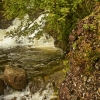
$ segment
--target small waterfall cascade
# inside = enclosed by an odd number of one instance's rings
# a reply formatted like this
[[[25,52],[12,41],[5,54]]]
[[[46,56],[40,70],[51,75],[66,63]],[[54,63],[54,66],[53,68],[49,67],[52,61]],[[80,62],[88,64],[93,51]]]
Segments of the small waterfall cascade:
[[[11,48],[17,46],[21,46],[30,45],[34,47],[54,47],[54,39],[46,33],[43,32],[43,28],[45,25],[45,17],[49,14],[44,14],[40,15],[37,19],[32,22],[33,21],[29,21],[29,16],[27,15],[21,20],[18,18],[17,18],[14,20],[13,21],[11,26],[10,26],[6,29],[0,29],[0,47],[3,48]],[[39,35],[39,36],[36,35],[40,34]]]
[[[28,76],[35,77],[39,75],[40,77],[43,73],[43,75],[48,75],[52,73],[51,70],[56,71],[54,70],[58,69],[58,65],[62,55],[61,49],[56,48],[54,45],[54,41],[53,37],[44,32],[43,28],[45,27],[45,21],[46,23],[45,17],[49,16],[47,15],[49,14],[41,14],[38,18],[33,21],[29,21],[29,16],[27,15],[21,20],[18,18],[14,19],[11,25],[6,29],[0,29],[0,59],[2,59],[0,62],[0,66],[3,66],[9,63],[17,64],[23,66],[25,67],[23,68],[27,71],[28,75]],[[55,98],[53,95],[54,91],[53,86],[48,81],[48,83],[42,91],[40,90],[33,94],[30,92],[29,85],[23,90],[21,91],[16,91],[12,89],[8,90],[10,91],[8,93],[6,89],[4,95],[0,96],[0,100],[52,100],[50,99]],[[5,69],[2,67],[0,67],[0,74],[2,73],[2,69]],[[53,68],[53,65],[56,66],[57,68]],[[59,69],[61,69],[60,66]],[[57,63],[57,66],[56,65]]]
[[[28,86],[27,88],[26,86],[26,90],[25,88],[24,90],[20,92],[21,91],[12,91],[14,92],[10,91],[13,93],[5,94],[5,96],[2,95],[0,98],[3,98],[1,99],[0,100],[49,100],[56,97],[53,96],[54,89],[53,91],[53,88],[52,88],[50,83],[48,83],[45,90],[42,91],[42,93],[39,91],[35,93],[33,94],[35,95],[31,94],[31,93]]]

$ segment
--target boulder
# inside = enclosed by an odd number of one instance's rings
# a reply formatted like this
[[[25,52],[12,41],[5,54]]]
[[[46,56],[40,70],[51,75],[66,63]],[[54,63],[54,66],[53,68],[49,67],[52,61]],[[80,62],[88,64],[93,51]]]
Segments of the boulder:
[[[60,100],[100,100],[100,81],[100,2],[98,8],[93,14],[92,14],[86,17],[80,21],[78,23],[76,27],[75,27],[70,35],[69,40],[69,42],[71,42],[70,46],[71,48],[67,58],[69,58],[69,63],[70,61],[69,68],[70,68],[66,75],[65,79],[60,87],[59,94],[59,96]],[[74,36],[75,38],[75,39],[73,38]]]
[[[3,80],[3,79],[0,78],[0,95],[4,94],[4,90],[6,86]]]
[[[5,68],[4,75],[4,79],[7,84],[16,90],[21,90],[25,88],[27,84],[27,75],[25,70],[21,68],[16,67],[6,66]]]

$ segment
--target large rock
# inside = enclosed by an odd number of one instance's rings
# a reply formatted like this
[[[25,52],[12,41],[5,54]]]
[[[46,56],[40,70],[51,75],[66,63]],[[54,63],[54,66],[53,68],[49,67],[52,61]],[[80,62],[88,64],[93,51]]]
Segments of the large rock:
[[[6,86],[3,80],[0,78],[0,95],[4,94],[4,90]]]
[[[68,55],[70,62],[70,71],[66,74],[66,78],[65,79],[60,87],[59,94],[60,100],[100,100],[100,2],[98,7],[97,5],[97,10],[94,12],[89,16],[85,17],[83,20],[79,21],[75,28],[73,30],[69,37],[70,47],[70,51],[68,54]]]
[[[4,79],[7,84],[13,88],[17,90],[21,90],[25,88],[27,84],[27,75],[24,69],[16,67],[6,66],[5,68],[4,75]]]

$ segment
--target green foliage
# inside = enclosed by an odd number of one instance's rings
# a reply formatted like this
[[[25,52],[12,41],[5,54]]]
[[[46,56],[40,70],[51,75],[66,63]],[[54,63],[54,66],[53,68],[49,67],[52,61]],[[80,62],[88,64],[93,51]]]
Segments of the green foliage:
[[[14,37],[15,36],[19,38],[19,37],[24,36],[30,35],[36,31],[34,30],[40,29],[38,28],[42,26],[37,24],[39,23],[35,22],[33,26],[29,27],[30,23],[29,25],[29,21],[28,19],[25,25],[24,21],[24,19],[21,23],[21,25],[17,26],[19,27],[15,29],[10,31],[11,32],[8,32],[6,36]],[[34,38],[35,38],[39,39],[43,34],[43,30],[39,30],[38,32],[39,33],[35,35]],[[30,41],[33,41],[33,38],[29,37]],[[23,26],[23,30],[22,28]]]
[[[98,63],[99,63],[100,57],[100,34],[98,34],[99,30],[99,26],[100,28],[99,24],[100,16],[97,22],[97,19],[96,19],[99,14],[93,17],[95,18],[92,20],[92,24],[89,23],[89,19],[92,17],[90,15],[88,18],[84,19],[84,20],[83,26],[84,30],[83,35],[82,33],[79,37],[78,35],[79,38],[76,40],[75,41],[72,45],[73,50],[69,54],[70,59],[72,63],[73,68],[75,68],[79,67],[80,68],[80,72],[81,71],[85,74],[91,74],[91,73],[95,68],[95,64]],[[80,29],[79,25],[77,26],[78,30]],[[84,24],[86,21],[87,23],[88,24]],[[97,24],[98,22],[98,26]]]
[[[84,24],[83,27],[85,29],[89,29],[89,28],[88,24]]]
[[[48,24],[46,28],[48,32],[49,30],[50,34],[57,34],[54,36],[58,38],[58,40],[61,39],[64,41],[68,42],[68,36],[72,30],[73,28],[76,24],[78,20],[80,20],[91,13],[92,10],[94,5],[94,0],[93,1],[89,0],[61,0],[63,1],[59,0],[55,1],[55,2],[52,0],[50,1],[52,2],[50,6],[52,5],[52,9],[51,7],[47,7],[50,9],[48,9],[50,12],[48,19]]]
[[[68,36],[73,28],[76,24],[78,20],[80,20],[89,14],[90,14],[94,6],[94,1],[96,0],[2,0],[4,9],[4,15],[9,19],[13,18],[18,17],[22,18],[26,13],[30,14],[34,16],[35,15],[36,17],[36,13],[40,11],[47,11],[45,12],[49,13],[47,20],[47,24],[45,28],[45,31],[52,35],[57,39],[59,40],[60,39],[64,41],[68,42]]]
[[[9,19],[14,18],[18,16],[21,18],[22,17],[27,13],[28,3],[29,5],[28,0],[2,0],[3,4],[4,11],[4,15]]]
[[[95,33],[96,29],[96,26],[92,24],[84,24],[83,27],[84,29],[94,31]]]
[[[1,5],[3,5],[1,0],[0,3],[0,12],[2,12],[3,8],[3,6]]]

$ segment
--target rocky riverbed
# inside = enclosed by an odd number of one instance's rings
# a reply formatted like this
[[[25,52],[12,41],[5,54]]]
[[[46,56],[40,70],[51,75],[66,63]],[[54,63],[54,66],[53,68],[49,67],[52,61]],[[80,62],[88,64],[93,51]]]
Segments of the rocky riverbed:
[[[28,94],[24,94],[30,96],[30,94],[33,95],[38,92],[38,94],[40,90],[41,96],[42,94],[43,96],[42,91],[46,90],[47,85],[51,83],[50,88],[49,90],[53,89],[52,91],[52,95],[56,93],[57,99],[58,97],[58,92],[57,92],[63,79],[64,79],[64,75],[65,71],[64,72],[65,65],[63,61],[63,54],[62,50],[55,48],[33,48],[29,46],[30,47],[18,47],[6,49],[1,49],[0,52],[0,71],[2,78],[5,82],[6,84],[1,85],[3,84],[2,83],[1,81],[0,84],[1,86],[5,85],[3,86],[5,87],[0,89],[3,91],[1,94],[5,93],[0,98],[5,98],[4,100],[8,97],[6,97],[7,95],[11,95],[12,94],[13,96],[12,99],[11,98],[12,97],[8,96],[9,99],[6,100],[11,100],[15,98],[14,100],[17,100],[17,97],[16,96],[14,97],[13,93],[17,90],[18,92],[19,90],[23,91],[22,93],[26,91],[31,92]],[[26,79],[24,71],[25,70],[27,74],[27,80]],[[23,83],[23,81],[25,85],[22,85]],[[22,97],[20,97],[20,100],[21,100]],[[28,90],[25,89],[28,88]],[[2,90],[6,89],[5,90],[5,91]],[[26,95],[25,97],[27,98]],[[32,99],[27,99],[30,100]],[[48,100],[50,99],[45,99]],[[27,85],[26,84],[27,81]],[[7,83],[8,85],[6,85]],[[22,87],[24,86],[24,88]],[[38,98],[37,100],[39,100]]]

